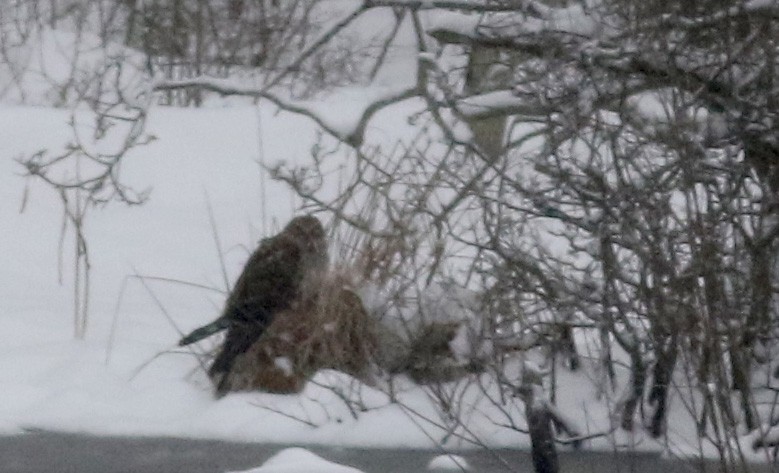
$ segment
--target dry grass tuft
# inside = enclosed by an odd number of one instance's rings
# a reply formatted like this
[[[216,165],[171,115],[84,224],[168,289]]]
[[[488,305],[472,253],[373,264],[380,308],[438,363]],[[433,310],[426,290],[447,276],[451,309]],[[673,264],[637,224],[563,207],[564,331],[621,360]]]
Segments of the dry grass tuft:
[[[370,368],[376,347],[374,322],[368,315],[359,296],[352,290],[348,278],[344,273],[332,271],[321,276],[315,291],[307,291],[307,296],[287,310],[278,313],[262,337],[242,356],[237,360],[228,380],[230,391],[259,390],[278,393],[298,393],[310,377],[320,369],[332,369],[344,372],[364,381],[369,381]]]

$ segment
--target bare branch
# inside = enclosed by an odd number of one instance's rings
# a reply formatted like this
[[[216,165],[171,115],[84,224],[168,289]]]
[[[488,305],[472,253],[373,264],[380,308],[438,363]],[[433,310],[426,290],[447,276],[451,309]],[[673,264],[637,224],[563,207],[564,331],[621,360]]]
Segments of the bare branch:
[[[218,93],[222,95],[233,95],[263,98],[271,102],[283,110],[305,116],[311,119],[330,135],[355,147],[359,147],[363,141],[366,126],[375,113],[390,105],[418,96],[417,86],[408,87],[394,90],[380,89],[375,90],[373,96],[363,108],[355,113],[351,110],[352,120],[344,120],[343,115],[347,114],[350,110],[328,110],[332,115],[328,115],[321,110],[316,110],[318,104],[305,102],[295,102],[284,99],[264,88],[260,89],[241,85],[228,80],[203,77],[193,79],[173,81],[160,80],[153,85],[153,90],[173,90],[194,87]]]

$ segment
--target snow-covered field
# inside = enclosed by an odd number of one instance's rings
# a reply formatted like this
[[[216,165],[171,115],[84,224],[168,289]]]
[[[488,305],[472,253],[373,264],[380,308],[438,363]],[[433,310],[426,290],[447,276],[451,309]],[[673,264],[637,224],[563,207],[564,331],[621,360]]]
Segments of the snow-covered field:
[[[122,171],[128,182],[139,188],[152,187],[151,200],[141,207],[116,205],[90,209],[86,226],[92,269],[89,328],[85,340],[73,339],[73,234],[68,229],[61,243],[62,207],[58,196],[39,182],[27,182],[15,158],[46,148],[56,149],[69,138],[68,112],[38,107],[2,107],[0,113],[0,206],[2,261],[0,275],[0,387],[0,434],[12,435],[38,429],[106,435],[191,437],[284,444],[398,448],[471,448],[474,443],[458,439],[459,434],[494,447],[529,447],[528,436],[505,427],[507,412],[520,427],[524,424],[521,402],[510,402],[506,413],[487,402],[476,387],[463,393],[461,415],[468,425],[451,432],[426,420],[440,418],[438,408],[420,387],[401,381],[397,404],[379,390],[363,387],[357,391],[366,410],[355,416],[331,386],[350,382],[343,374],[321,372],[300,395],[288,396],[253,393],[232,394],[216,401],[194,355],[174,346],[182,333],[214,318],[223,303],[225,284],[208,211],[210,204],[225,257],[228,280],[233,281],[257,239],[278,230],[301,204],[287,189],[262,174],[259,161],[306,162],[316,133],[310,121],[262,105],[194,110],[153,108],[148,129],[158,140],[131,153]],[[560,374],[558,405],[586,434],[607,431],[612,400],[596,398],[596,385],[585,371]],[[697,452],[693,423],[678,404],[668,427],[676,451]],[[639,433],[634,437],[619,431],[585,444],[585,448],[611,449],[618,445],[644,450],[665,449]],[[153,279],[139,280],[135,274],[189,282],[216,290]]]
[[[62,244],[62,271],[58,266],[62,212],[58,196],[41,184],[20,178],[23,168],[13,158],[47,147],[57,148],[68,138],[67,112],[47,108],[0,107],[0,167],[3,270],[0,274],[0,333],[6,334],[0,353],[0,433],[11,434],[37,429],[100,434],[213,438],[262,442],[382,447],[432,447],[448,434],[422,418],[438,419],[437,411],[422,390],[406,383],[400,396],[405,406],[390,403],[382,392],[368,388],[360,390],[361,402],[369,409],[356,417],[327,385],[349,380],[334,372],[321,373],[300,396],[237,393],[215,401],[195,357],[187,350],[174,348],[181,333],[215,317],[225,296],[217,291],[170,282],[132,277],[137,274],[185,281],[224,290],[224,284],[207,208],[211,206],[226,260],[228,279],[234,281],[251,247],[262,236],[277,230],[300,205],[284,187],[261,176],[258,160],[304,162],[314,139],[314,129],[305,119],[276,113],[268,107],[192,110],[154,109],[148,128],[159,139],[133,152],[122,171],[130,184],[153,187],[150,202],[137,208],[119,205],[90,209],[86,226],[92,269],[90,320],[85,341],[73,339],[73,234],[68,230]],[[476,410],[467,414],[472,433],[491,446],[527,446],[527,436],[496,425],[498,414],[492,420]],[[603,420],[605,410],[593,404],[578,417]],[[470,446],[450,437],[448,446],[453,448]],[[473,407],[479,405],[479,394],[471,393]]]

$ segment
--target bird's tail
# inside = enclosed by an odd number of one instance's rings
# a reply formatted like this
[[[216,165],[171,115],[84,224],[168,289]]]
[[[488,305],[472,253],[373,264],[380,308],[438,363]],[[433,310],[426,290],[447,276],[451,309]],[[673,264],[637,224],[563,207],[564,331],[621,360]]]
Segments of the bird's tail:
[[[178,343],[179,346],[186,346],[201,340],[229,327],[229,322],[226,318],[220,317],[220,318],[210,323],[195,330],[181,339]]]

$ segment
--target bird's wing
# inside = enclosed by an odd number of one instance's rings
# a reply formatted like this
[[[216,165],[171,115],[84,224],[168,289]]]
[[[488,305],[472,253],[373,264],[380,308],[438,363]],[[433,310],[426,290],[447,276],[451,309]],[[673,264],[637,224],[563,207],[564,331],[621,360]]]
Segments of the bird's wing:
[[[264,240],[260,246],[250,257],[237,281],[228,299],[223,316],[228,318],[237,317],[241,319],[247,304],[273,311],[276,306],[285,306],[285,300],[292,297],[295,290],[296,281],[299,277],[300,258],[300,249],[293,245],[278,236]]]

